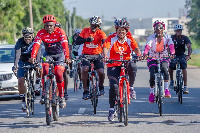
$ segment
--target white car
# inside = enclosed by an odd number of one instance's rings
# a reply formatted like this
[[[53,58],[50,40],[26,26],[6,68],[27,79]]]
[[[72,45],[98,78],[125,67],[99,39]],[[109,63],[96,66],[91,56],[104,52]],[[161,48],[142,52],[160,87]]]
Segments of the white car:
[[[5,95],[16,94],[20,93],[18,91],[18,82],[17,78],[12,71],[12,68],[14,64],[15,48],[14,50],[15,45],[0,45],[0,95]]]

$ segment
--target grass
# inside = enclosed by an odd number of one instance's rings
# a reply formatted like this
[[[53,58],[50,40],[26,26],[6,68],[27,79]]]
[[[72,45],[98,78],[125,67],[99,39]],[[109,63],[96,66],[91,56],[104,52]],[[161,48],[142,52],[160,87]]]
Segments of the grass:
[[[192,54],[191,57],[192,58],[188,61],[188,65],[192,65],[200,67],[200,54]]]

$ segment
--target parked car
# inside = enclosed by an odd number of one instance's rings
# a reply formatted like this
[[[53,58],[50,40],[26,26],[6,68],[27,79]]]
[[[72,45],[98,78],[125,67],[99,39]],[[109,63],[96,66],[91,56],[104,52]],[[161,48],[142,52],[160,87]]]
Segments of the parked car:
[[[17,78],[12,71],[12,66],[13,68],[14,62],[15,51],[14,49],[15,45],[0,45],[0,95],[5,95],[16,94],[20,93],[18,91],[18,82]]]

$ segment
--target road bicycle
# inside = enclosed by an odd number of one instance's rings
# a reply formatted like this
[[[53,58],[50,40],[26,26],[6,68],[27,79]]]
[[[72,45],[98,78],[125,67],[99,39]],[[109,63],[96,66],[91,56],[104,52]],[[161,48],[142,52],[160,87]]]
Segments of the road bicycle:
[[[24,84],[25,88],[25,98],[26,110],[28,118],[32,113],[33,116],[34,112],[34,102],[36,98],[35,95],[35,90],[36,74],[36,67],[40,67],[41,66],[37,63],[32,64],[21,67],[24,68],[25,72],[24,74],[25,82]]]
[[[46,121],[47,125],[51,125],[50,124],[52,117],[53,116],[54,121],[58,121],[59,115],[59,102],[60,100],[59,95],[59,91],[57,87],[56,78],[54,72],[54,64],[56,63],[60,63],[64,61],[55,61],[52,59],[49,60],[43,59],[44,64],[45,63],[49,63],[49,72],[48,74],[44,76],[44,88],[45,90],[44,95],[45,105]]]
[[[89,92],[91,100],[94,110],[93,109],[94,114],[96,114],[96,110],[98,102],[99,90],[99,77],[97,71],[95,70],[94,61],[99,60],[103,59],[101,58],[103,57],[99,54],[95,55],[82,55],[81,58],[82,59],[88,60],[90,63],[89,71],[88,72],[89,88]]]
[[[76,58],[72,60],[73,62],[72,69],[73,67],[73,75],[74,89],[74,93],[77,92],[78,92],[78,85],[79,81],[78,76],[78,72],[77,67],[78,69],[77,65],[78,67],[78,61],[81,59],[77,59],[80,57],[78,56],[76,57],[74,57]]]

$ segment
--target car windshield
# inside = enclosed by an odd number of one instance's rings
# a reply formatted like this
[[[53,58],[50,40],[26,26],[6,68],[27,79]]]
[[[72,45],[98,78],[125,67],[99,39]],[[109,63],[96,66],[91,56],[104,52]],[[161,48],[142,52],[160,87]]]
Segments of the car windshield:
[[[14,58],[15,52],[14,48],[0,48],[0,63],[14,63]]]

